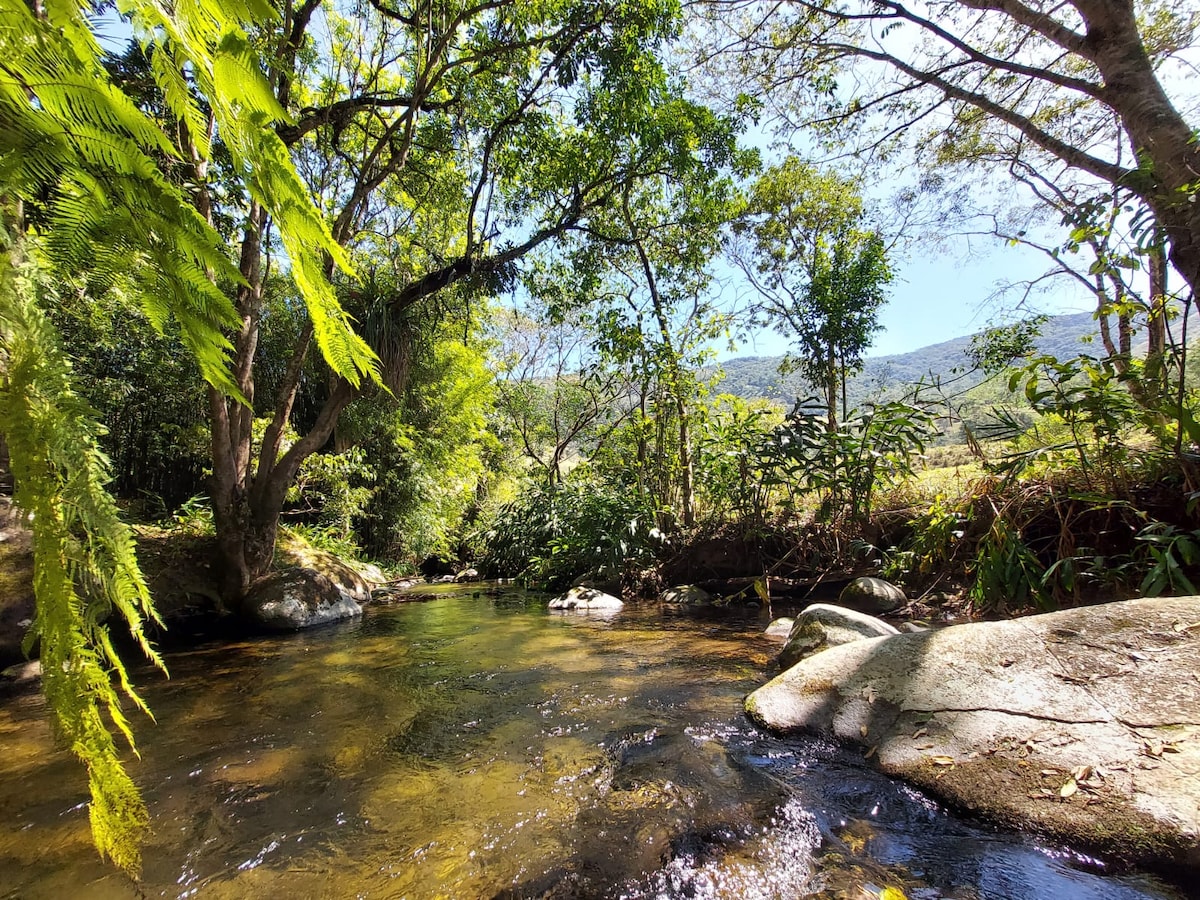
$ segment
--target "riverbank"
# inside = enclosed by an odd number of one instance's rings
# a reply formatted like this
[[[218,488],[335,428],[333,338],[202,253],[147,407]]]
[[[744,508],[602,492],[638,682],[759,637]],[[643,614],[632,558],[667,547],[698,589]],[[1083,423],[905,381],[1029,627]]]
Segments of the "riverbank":
[[[142,758],[129,762],[152,815],[141,894],[216,898],[294,896],[523,897],[736,898],[766,900],[806,896],[863,896],[868,887],[901,889],[908,896],[977,896],[1000,900],[1177,900],[1186,895],[1148,876],[1103,876],[1089,860],[1059,845],[966,821],[824,740],[773,737],[744,718],[741,699],[765,680],[776,643],[762,634],[764,618],[746,609],[698,610],[631,605],[613,615],[546,612],[546,598],[487,583],[420,590],[438,600],[372,606],[364,617],[318,629],[196,647],[167,654],[170,680],[147,668],[133,673],[158,722],[133,720]],[[85,787],[73,760],[56,748],[34,694],[23,704],[0,705],[0,801],[10,827],[0,830],[0,880],[27,900],[82,895],[133,899],[139,890],[96,858],[86,829]]]
[[[869,639],[834,647],[804,659],[747,697],[746,710],[753,720],[781,734],[799,731],[829,736],[858,748],[868,762],[927,791],[944,801],[993,822],[1047,834],[1121,864],[1153,867],[1195,879],[1200,873],[1200,670],[1200,597],[1130,600],[999,622],[970,623],[937,630]]]

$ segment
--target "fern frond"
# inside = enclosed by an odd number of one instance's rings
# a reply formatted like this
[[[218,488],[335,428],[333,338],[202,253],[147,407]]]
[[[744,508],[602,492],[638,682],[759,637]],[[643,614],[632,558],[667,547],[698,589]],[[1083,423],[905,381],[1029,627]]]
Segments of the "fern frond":
[[[100,614],[115,609],[156,664],[163,664],[146,639],[142,623],[157,617],[134,555],[133,537],[104,487],[108,480],[107,460],[97,445],[99,430],[87,406],[71,384],[70,364],[60,348],[56,333],[36,304],[36,272],[17,245],[8,245],[0,255],[0,427],[9,445],[15,484],[15,503],[31,515],[37,616],[27,640],[40,639],[44,689],[59,732],[87,769],[91,795],[90,814],[93,836],[100,853],[136,877],[140,864],[140,837],[150,819],[136,787],[124,769],[105,718],[133,744],[132,730],[121,708],[122,693],[142,710],[146,706],[134,690]],[[92,588],[89,597],[79,593],[84,586]]]

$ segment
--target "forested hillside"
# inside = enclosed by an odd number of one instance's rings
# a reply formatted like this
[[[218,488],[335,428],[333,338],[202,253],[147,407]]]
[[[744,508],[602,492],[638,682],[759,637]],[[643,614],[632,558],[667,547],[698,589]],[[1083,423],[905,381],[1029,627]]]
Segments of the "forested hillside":
[[[945,378],[965,372],[971,365],[968,352],[973,337],[967,336],[927,346],[908,353],[865,357],[862,372],[850,376],[848,390],[851,406],[872,398],[897,396],[920,381],[931,382],[931,376]],[[813,389],[798,375],[779,376],[779,366],[784,357],[739,357],[722,362],[720,366],[725,376],[719,383],[719,390],[747,399],[770,399],[789,405],[799,397],[811,396]],[[1086,352],[1098,352],[1093,340],[1097,333],[1095,317],[1089,312],[1049,317],[1040,326],[1040,334],[1035,343],[1037,352],[1063,358]],[[960,390],[971,386],[983,378],[982,373],[970,373],[957,383]]]

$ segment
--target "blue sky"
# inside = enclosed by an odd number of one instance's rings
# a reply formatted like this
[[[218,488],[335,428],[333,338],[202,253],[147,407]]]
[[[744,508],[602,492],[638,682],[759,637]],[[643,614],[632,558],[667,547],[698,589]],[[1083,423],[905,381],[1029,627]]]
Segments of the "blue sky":
[[[896,276],[890,287],[890,296],[880,315],[881,328],[867,355],[880,356],[909,352],[930,345],[977,332],[1007,316],[1010,322],[1021,293],[1015,291],[1003,298],[995,297],[999,285],[1037,278],[1051,268],[1045,256],[1027,247],[1007,245],[998,239],[984,242],[976,236],[968,249],[966,238],[936,249],[919,243],[893,262]],[[1050,288],[1029,298],[1030,313],[1063,314],[1094,310],[1095,301],[1066,278],[1053,279]],[[788,341],[775,333],[764,332],[740,344],[733,353],[721,347],[719,358],[781,355],[788,349]]]

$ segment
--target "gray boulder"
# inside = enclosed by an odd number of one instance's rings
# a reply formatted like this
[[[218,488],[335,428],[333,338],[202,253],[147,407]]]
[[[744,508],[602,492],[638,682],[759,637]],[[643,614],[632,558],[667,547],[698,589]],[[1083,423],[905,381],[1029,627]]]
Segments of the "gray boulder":
[[[812,604],[804,609],[795,619],[779,658],[780,666],[786,668],[815,653],[847,643],[873,638],[898,634],[897,629],[887,623],[861,612],[830,604]]]
[[[745,708],[752,719],[774,730],[822,733],[866,748],[865,755],[884,771],[914,783],[942,799],[996,821],[1041,832],[1122,861],[1155,866],[1175,865],[1200,874],[1200,677],[1200,597],[1132,600],[1000,622],[975,623],[855,642],[808,657],[750,695]]]
[[[908,599],[903,590],[890,582],[876,577],[859,577],[850,582],[839,595],[839,604],[863,612],[875,615],[893,612],[906,604]]]
[[[550,600],[549,609],[560,610],[569,610],[573,609],[588,610],[614,610],[621,609],[624,604],[620,599],[604,592],[591,588],[577,586],[572,588],[565,594]]]
[[[700,587],[693,585],[682,585],[669,588],[661,593],[659,598],[662,603],[674,605],[687,605],[698,606],[707,605],[712,602],[712,595]]]
[[[312,569],[303,567],[283,570],[269,575],[257,582],[251,589],[243,605],[243,612],[251,621],[266,629],[277,631],[297,630],[362,615],[362,607],[349,592],[327,575]]]
[[[454,582],[459,583],[474,582],[480,580],[480,576],[478,570],[474,568],[467,568],[457,573],[454,577]]]

